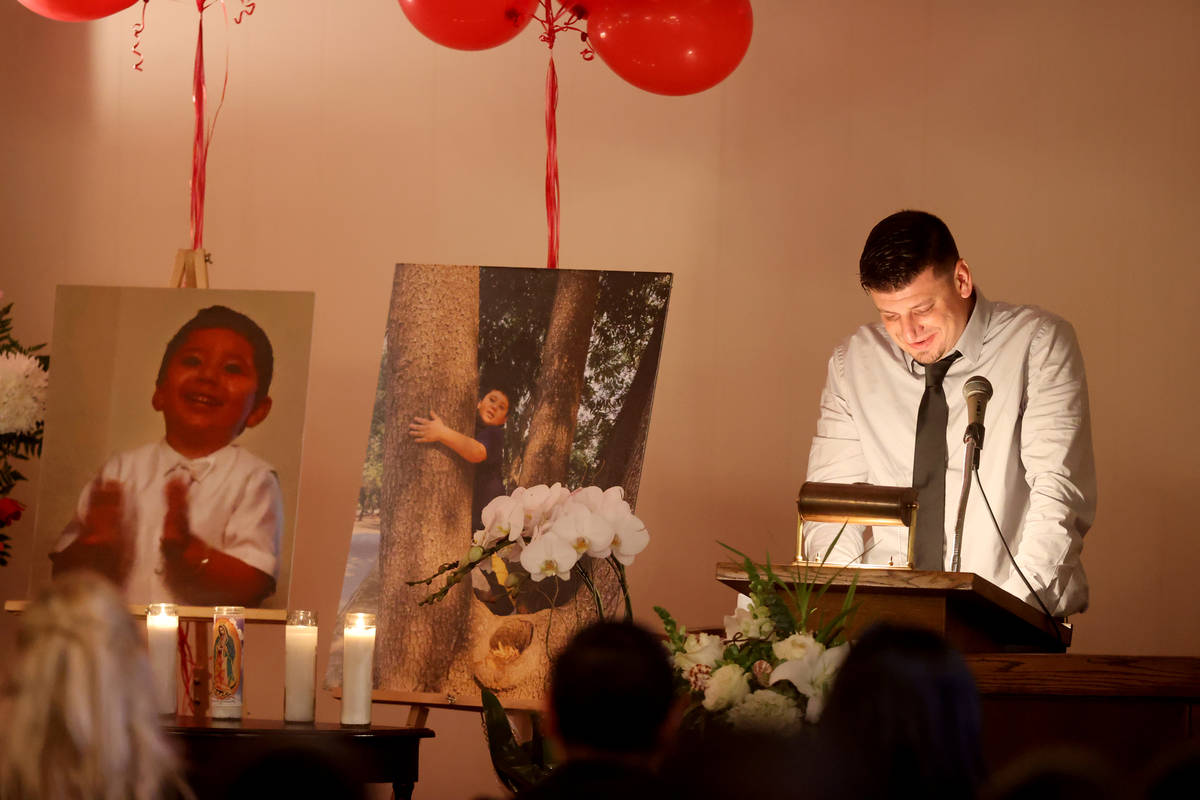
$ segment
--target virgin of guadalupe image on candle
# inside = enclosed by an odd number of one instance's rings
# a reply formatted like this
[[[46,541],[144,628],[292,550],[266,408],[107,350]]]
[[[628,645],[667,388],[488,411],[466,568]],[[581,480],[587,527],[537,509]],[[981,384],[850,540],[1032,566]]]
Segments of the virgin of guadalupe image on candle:
[[[242,644],[235,622],[227,618],[219,617],[214,624],[212,692],[214,698],[225,700],[235,698],[241,690],[242,662]]]
[[[526,499],[591,487],[610,491],[631,508],[636,504],[672,278],[667,273],[399,264],[395,271],[376,398],[326,686],[339,686],[342,675],[341,633],[347,612],[376,613],[379,637],[375,650],[375,688],[398,700],[477,707],[484,686],[511,708],[536,708],[545,692],[550,658],[575,631],[598,617],[596,597],[609,614],[623,608],[617,571],[598,558],[585,579],[575,570],[532,574],[520,544],[482,560],[474,571],[433,604],[421,604],[439,585],[412,585],[465,556],[488,523],[489,504],[505,502],[519,488]]]

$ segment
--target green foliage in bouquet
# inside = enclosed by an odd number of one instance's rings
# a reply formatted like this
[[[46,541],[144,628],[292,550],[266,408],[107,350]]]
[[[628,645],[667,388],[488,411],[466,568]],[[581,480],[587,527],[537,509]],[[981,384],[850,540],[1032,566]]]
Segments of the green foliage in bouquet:
[[[683,719],[686,727],[698,730],[713,725],[745,729],[789,731],[818,720],[830,685],[848,650],[843,635],[855,612],[853,601],[857,578],[851,581],[839,611],[827,620],[818,618],[816,606],[842,570],[818,585],[805,566],[794,568],[786,581],[769,561],[760,569],[746,554],[720,543],[737,556],[748,578],[749,606],[725,618],[725,634],[689,633],[661,606],[654,609],[662,620],[680,689],[691,701]]]

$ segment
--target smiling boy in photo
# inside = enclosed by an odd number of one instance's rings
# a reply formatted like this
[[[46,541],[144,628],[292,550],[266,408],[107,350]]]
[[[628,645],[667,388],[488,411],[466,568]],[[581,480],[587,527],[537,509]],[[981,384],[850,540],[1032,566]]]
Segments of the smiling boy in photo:
[[[67,525],[51,555],[54,575],[85,567],[100,572],[123,587],[129,603],[169,601],[193,605],[229,604],[256,607],[275,591],[283,519],[281,486],[272,466],[233,442],[245,429],[263,423],[272,408],[269,391],[273,370],[273,351],[267,335],[253,320],[223,305],[200,310],[166,345],[151,401],[153,408],[164,416],[164,439],[112,456],[81,494],[74,519]]]

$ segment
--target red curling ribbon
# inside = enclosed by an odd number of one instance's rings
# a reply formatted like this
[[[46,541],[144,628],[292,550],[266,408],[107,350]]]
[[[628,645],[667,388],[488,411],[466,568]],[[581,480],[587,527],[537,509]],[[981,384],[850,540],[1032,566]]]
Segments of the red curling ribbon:
[[[211,122],[205,125],[205,107],[207,98],[203,46],[203,12],[212,2],[206,5],[205,0],[195,0],[199,14],[197,44],[193,80],[193,101],[195,109],[195,129],[193,143],[193,161],[190,188],[190,232],[192,239],[192,250],[202,249],[205,205],[206,173],[207,158],[217,120],[225,98],[229,74],[229,56],[226,48],[224,74],[220,97]],[[224,0],[220,1],[227,29],[230,17]],[[254,3],[249,3],[249,9],[239,14],[239,18],[253,12]]]
[[[198,11],[198,33],[193,76],[193,101],[195,112],[195,123],[193,143],[193,158],[190,188],[190,230],[193,251],[202,249],[203,241],[204,207],[206,175],[207,139],[205,124],[205,109],[206,95],[203,38],[203,22],[204,0],[195,0]]]
[[[545,187],[548,231],[548,245],[547,268],[554,269],[558,266],[560,214],[559,175],[557,153],[557,135],[556,116],[558,100],[558,84],[553,52],[557,34],[568,30],[579,33],[586,45],[580,56],[589,61],[593,56],[590,47],[586,46],[587,35],[577,24],[586,14],[581,6],[560,4],[561,8],[555,13],[552,8],[552,0],[541,0],[543,16],[534,18],[543,26],[543,33],[539,39],[548,45],[550,53],[546,79],[546,104],[545,117],[547,144]]]
[[[140,39],[145,29],[146,24],[145,20],[146,10],[149,0],[143,0],[141,12],[141,21],[133,25],[132,29],[134,41],[131,51],[138,59],[133,66],[133,70],[141,72],[144,61],[144,57],[140,51]]]
[[[254,12],[256,8],[256,3],[245,0],[240,0],[241,4],[241,9],[236,15],[233,20],[234,24],[240,25],[245,17],[251,16]]]
[[[545,187],[548,227],[548,245],[547,268],[556,269],[558,262],[560,207],[557,150],[556,112],[558,99],[556,70],[551,50],[546,79],[546,125],[547,147]]]

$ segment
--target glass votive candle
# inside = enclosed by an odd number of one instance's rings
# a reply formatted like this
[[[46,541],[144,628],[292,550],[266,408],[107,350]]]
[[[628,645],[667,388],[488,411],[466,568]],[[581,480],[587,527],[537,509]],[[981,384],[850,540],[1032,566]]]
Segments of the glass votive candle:
[[[369,725],[371,721],[373,676],[373,656],[376,634],[375,615],[368,613],[351,613],[346,615],[343,640],[343,657],[342,704],[340,721],[342,725]]]
[[[178,655],[178,634],[179,620],[177,606],[167,603],[155,603],[147,606],[146,620],[148,652],[151,670],[156,707],[160,714],[173,715],[177,713]]]
[[[243,710],[244,607],[240,606],[219,606],[214,608],[210,690],[210,714],[215,719],[241,719]]]
[[[318,629],[316,611],[292,610],[287,615],[285,638],[285,651],[284,720],[288,722],[313,722],[315,715],[315,688]]]

